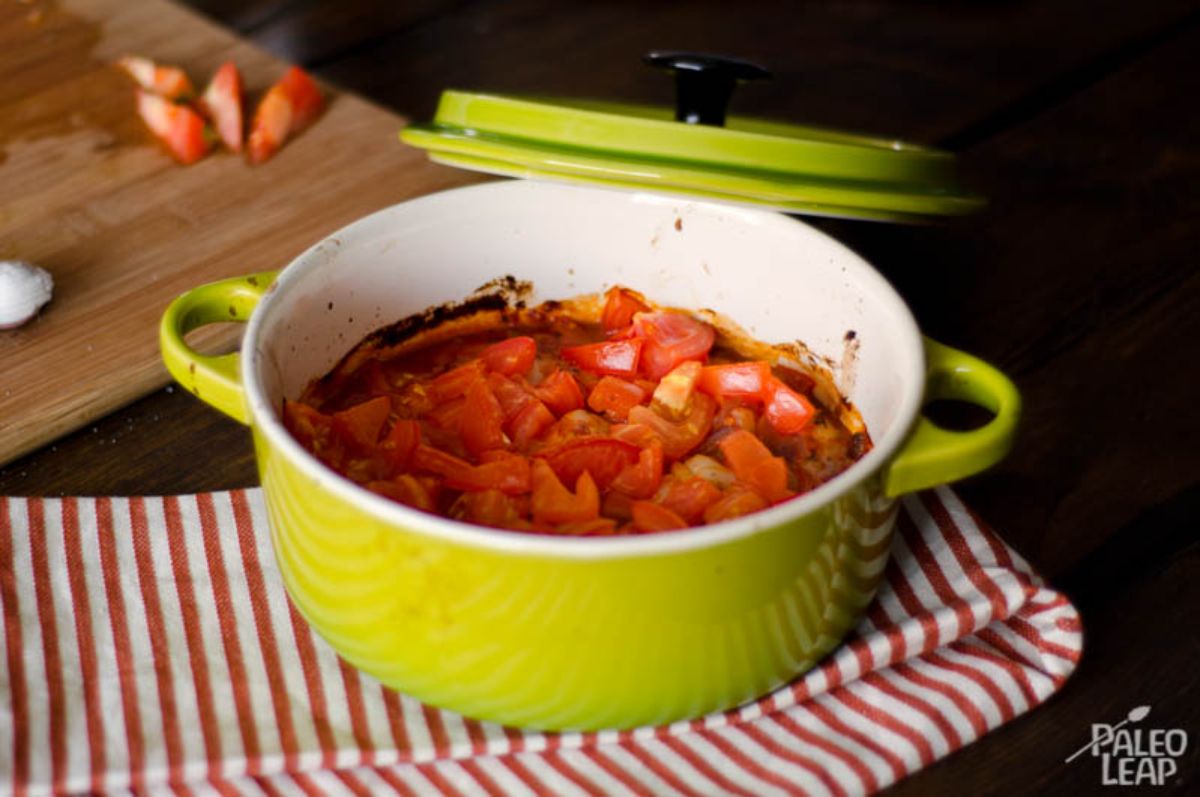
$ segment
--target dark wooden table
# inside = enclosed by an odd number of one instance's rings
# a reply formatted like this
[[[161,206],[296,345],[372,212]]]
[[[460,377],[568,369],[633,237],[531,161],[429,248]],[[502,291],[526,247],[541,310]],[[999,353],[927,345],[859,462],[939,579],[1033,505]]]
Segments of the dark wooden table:
[[[1047,704],[892,789],[899,794],[1083,793],[1102,790],[1099,767],[1087,757],[1066,766],[1064,759],[1089,738],[1091,722],[1116,722],[1136,705],[1152,705],[1153,727],[1186,729],[1192,739],[1176,776],[1161,792],[1194,792],[1200,785],[1200,411],[1200,111],[1200,4],[1183,0],[931,3],[921,2],[723,3],[694,2],[562,4],[538,0],[343,0],[194,0],[193,5],[276,53],[414,118],[428,118],[441,89],[451,86],[670,103],[671,82],[639,64],[639,54],[658,47],[738,54],[770,65],[777,80],[743,87],[734,100],[734,111],[891,134],[957,150],[974,185],[992,198],[988,211],[953,223],[915,227],[821,220],[817,224],[865,255],[897,285],[930,335],[996,362],[1018,381],[1028,408],[1020,440],[1004,465],[959,487],[966,500],[1082,609],[1087,634],[1084,662],[1064,690]],[[247,432],[183,392],[167,388],[0,471],[0,495],[178,493],[256,484]]]

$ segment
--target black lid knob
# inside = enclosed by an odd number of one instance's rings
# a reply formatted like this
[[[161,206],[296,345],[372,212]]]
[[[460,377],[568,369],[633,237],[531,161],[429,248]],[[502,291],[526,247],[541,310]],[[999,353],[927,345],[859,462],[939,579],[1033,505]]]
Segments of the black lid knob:
[[[644,60],[647,64],[674,72],[676,79],[676,120],[691,124],[724,125],[727,105],[737,82],[773,77],[768,70],[752,62],[716,55],[668,51],[655,51],[645,55]]]

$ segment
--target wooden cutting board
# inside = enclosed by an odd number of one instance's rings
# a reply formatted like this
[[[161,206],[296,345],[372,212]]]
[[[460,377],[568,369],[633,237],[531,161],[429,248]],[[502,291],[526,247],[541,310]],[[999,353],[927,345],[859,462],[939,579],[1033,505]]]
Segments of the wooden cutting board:
[[[397,142],[403,118],[350,94],[327,90],[330,103],[324,116],[264,165],[252,168],[241,157],[220,149],[192,167],[179,166],[155,143],[136,117],[132,84],[111,62],[131,52],[185,67],[200,90],[219,63],[232,58],[243,72],[250,107],[286,65],[193,13],[162,0],[0,0],[0,259],[28,260],[50,270],[56,282],[54,299],[38,318],[16,331],[0,331],[0,465],[168,383],[157,348],[157,320],[170,299],[193,286],[222,278],[279,267],[332,231],[365,214],[407,198],[478,179],[428,162],[424,155]],[[205,348],[230,347],[241,329],[231,326],[206,333]]]

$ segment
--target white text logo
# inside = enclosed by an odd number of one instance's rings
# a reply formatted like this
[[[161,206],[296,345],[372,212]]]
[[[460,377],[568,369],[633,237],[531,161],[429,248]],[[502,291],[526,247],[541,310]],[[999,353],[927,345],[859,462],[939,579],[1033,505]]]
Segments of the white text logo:
[[[1188,734],[1182,729],[1128,728],[1127,725],[1140,723],[1150,712],[1150,706],[1139,706],[1130,711],[1126,718],[1115,724],[1093,723],[1091,727],[1092,740],[1065,760],[1068,764],[1090,750],[1093,758],[1100,759],[1102,785],[1109,786],[1162,785],[1178,771],[1176,760],[1186,752],[1188,744]]]

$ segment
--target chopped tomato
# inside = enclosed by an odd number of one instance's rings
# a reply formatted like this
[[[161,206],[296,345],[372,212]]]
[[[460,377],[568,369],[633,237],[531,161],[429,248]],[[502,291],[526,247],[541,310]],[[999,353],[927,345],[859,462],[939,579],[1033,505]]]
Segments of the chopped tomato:
[[[575,492],[571,493],[562,483],[552,466],[542,459],[535,459],[531,469],[532,490],[531,499],[531,510],[534,523],[544,523],[555,524],[596,520],[599,514],[599,491],[591,475],[585,470],[575,480]]]
[[[462,414],[459,420],[459,431],[466,449],[473,455],[477,457],[485,451],[503,448],[506,442],[502,427],[505,420],[505,416],[500,404],[484,379],[476,379],[467,390]]]
[[[635,501],[632,505],[632,525],[639,532],[656,532],[682,529],[687,527],[687,522],[672,510],[650,501]]]
[[[563,348],[561,355],[585,370],[601,375],[632,376],[637,373],[643,342],[637,339],[608,341]]]
[[[468,389],[474,381],[484,376],[485,371],[483,363],[479,360],[472,360],[465,364],[441,374],[432,381],[431,392],[436,401],[442,402],[465,395]]]
[[[769,459],[773,456],[770,450],[753,433],[739,429],[735,429],[720,439],[719,447],[726,463],[739,479],[745,480],[755,466],[761,462]]]
[[[586,402],[590,408],[605,415],[614,420],[625,420],[630,409],[645,400],[646,392],[635,383],[613,376],[603,376],[590,393]]]
[[[421,441],[420,425],[417,421],[398,419],[379,446],[380,453],[391,468],[394,473],[400,473],[408,470],[414,450]]]
[[[715,402],[705,394],[696,394],[693,398],[692,407],[687,416],[679,421],[668,420],[650,408],[639,406],[630,410],[629,417],[630,424],[640,424],[648,427],[661,438],[665,456],[672,460],[683,458],[703,441],[710,431],[715,410]]]
[[[437,508],[433,492],[425,481],[413,476],[405,474],[389,481],[376,481],[370,482],[365,486],[374,492],[420,510],[428,512],[436,512]]]
[[[601,314],[601,326],[605,334],[610,337],[615,333],[623,331],[629,327],[636,313],[647,312],[651,309],[631,292],[615,286],[607,291],[605,295],[606,300]]]
[[[715,333],[712,327],[681,312],[668,312],[638,313],[633,317],[634,334],[645,341],[641,358],[641,370],[648,378],[658,380],[682,362],[689,360],[704,360],[715,342]]]
[[[774,429],[782,434],[798,434],[806,428],[815,416],[815,409],[809,400],[802,394],[795,391],[775,377],[771,377],[766,386],[764,394],[765,401],[764,416]]]
[[[634,498],[643,499],[651,497],[658,489],[662,481],[663,463],[663,451],[661,442],[655,437],[648,445],[639,452],[637,462],[627,466],[620,471],[610,484],[612,490]]]
[[[676,513],[690,525],[700,522],[707,508],[723,497],[721,490],[705,479],[698,477],[692,477],[685,479],[671,479],[664,483],[664,488],[661,495],[657,497],[659,503]]]
[[[707,366],[715,330],[683,312],[647,310],[639,294],[617,288],[606,293],[605,337],[589,317],[574,315],[569,304],[514,309],[447,337],[403,351],[376,337],[368,338],[341,367],[305,390],[305,404],[284,402],[283,418],[290,432],[316,457],[348,479],[398,501],[466,522],[521,532],[582,536],[645,533],[724,521],[758,511],[821,484],[852,463],[870,444],[864,434],[853,435],[835,412],[817,418],[804,373],[773,369],[768,358],[743,363],[729,347],[712,354],[718,365]]]
[[[278,150],[287,139],[300,131],[313,121],[322,109],[324,101],[316,84],[301,68],[293,66],[266,93],[255,112],[248,143],[250,163],[258,164],[267,160]]]
[[[447,487],[460,490],[471,491],[497,489],[507,494],[516,495],[528,492],[530,488],[530,469],[528,460],[518,455],[512,455],[475,465],[438,449],[420,443],[414,450],[412,462],[414,468],[442,476]]]
[[[507,495],[495,488],[476,492],[463,493],[464,520],[482,525],[494,527],[504,527],[516,524],[523,520],[524,508],[521,504],[522,499]]]
[[[720,499],[708,507],[704,513],[704,522],[709,523],[717,523],[722,521],[729,520],[764,509],[769,505],[766,500],[753,491],[741,489],[735,489],[728,492]]]
[[[711,366],[707,366],[702,369],[698,382],[699,389],[716,398],[737,397],[758,401],[762,400],[764,389],[771,377],[770,365],[764,361],[754,361]]]
[[[117,64],[144,90],[168,100],[179,100],[191,97],[195,93],[191,82],[185,72],[177,67],[158,64],[148,58],[126,55],[118,60]]]
[[[606,517],[598,517],[591,520],[556,524],[555,531],[560,534],[575,536],[607,536],[616,533],[617,520]]]
[[[556,448],[565,444],[577,441],[582,438],[609,435],[610,425],[603,417],[583,409],[570,411],[561,417],[546,433],[541,442],[541,447],[545,450]]]
[[[656,443],[661,447],[662,438],[649,427],[642,424],[628,423],[626,424],[616,425],[611,428],[611,434],[614,438],[631,443],[642,449]]]
[[[241,77],[235,64],[231,61],[221,64],[198,102],[200,109],[213,123],[222,141],[231,151],[240,153],[243,148],[243,89]]]
[[[652,407],[667,418],[678,419],[686,415],[690,407],[697,380],[702,369],[701,363],[694,361],[686,361],[676,366],[663,377],[653,392]]]
[[[327,439],[331,433],[333,421],[331,417],[304,403],[284,399],[283,418],[285,426],[291,434],[299,440],[306,448],[313,450]]]
[[[137,107],[139,115],[150,130],[167,148],[174,157],[183,164],[191,164],[201,159],[210,149],[211,144],[204,121],[191,107],[175,103],[158,95],[137,90]]]
[[[631,520],[632,504],[636,499],[622,493],[614,491],[609,491],[602,498],[601,515],[623,521]]]
[[[556,422],[553,415],[540,400],[531,398],[530,402],[515,415],[508,427],[513,444],[520,449],[526,449],[532,441],[540,436]]]
[[[785,459],[776,456],[762,462],[755,466],[747,482],[752,487],[767,500],[773,503],[792,497],[793,493],[788,486],[788,474]]]
[[[757,436],[739,428],[723,437],[719,443],[719,447],[729,467],[741,482],[757,492],[770,503],[790,496],[787,484],[787,470],[785,461],[780,457],[775,457]]]
[[[612,482],[624,468],[638,461],[639,449],[632,444],[608,437],[589,436],[575,439],[540,454],[564,483],[573,483],[585,471],[590,472],[597,485],[604,490],[608,489]]]
[[[507,376],[524,375],[529,373],[537,353],[535,341],[531,337],[521,336],[506,339],[488,347],[480,354],[480,358],[490,370]]]
[[[284,89],[292,106],[293,113],[291,133],[296,133],[311,124],[322,112],[325,102],[319,88],[310,75],[298,66],[291,66],[276,84]]]
[[[466,401],[464,396],[456,399],[439,404],[429,411],[425,416],[440,428],[458,435]]]
[[[380,432],[391,410],[391,402],[385,395],[364,402],[342,411],[333,414],[333,419],[336,427],[362,448],[373,447],[378,440]]]
[[[758,417],[753,409],[740,403],[741,399],[721,400],[713,422],[714,428],[730,427],[743,429],[753,432],[757,426]]]
[[[571,411],[581,409],[584,405],[584,397],[577,381],[570,373],[562,370],[557,370],[544,379],[541,384],[533,388],[535,394],[554,414],[561,416]]]
[[[487,382],[503,411],[506,419],[511,420],[517,415],[528,405],[537,400],[530,392],[515,381],[499,373],[489,373],[486,378]]]

